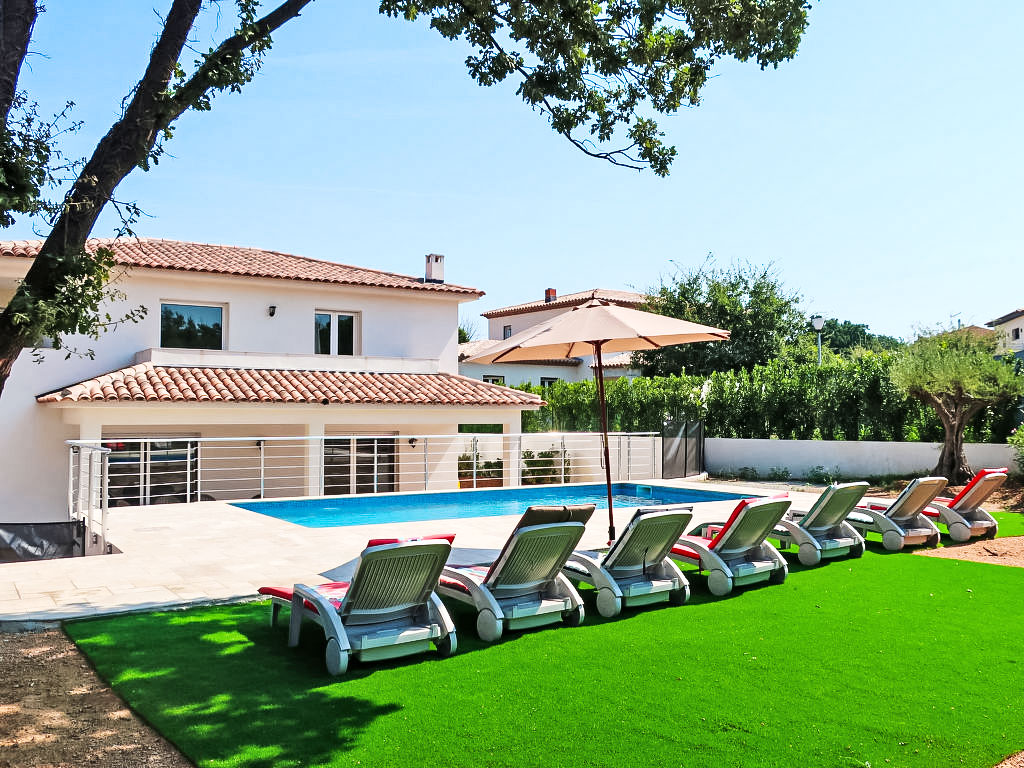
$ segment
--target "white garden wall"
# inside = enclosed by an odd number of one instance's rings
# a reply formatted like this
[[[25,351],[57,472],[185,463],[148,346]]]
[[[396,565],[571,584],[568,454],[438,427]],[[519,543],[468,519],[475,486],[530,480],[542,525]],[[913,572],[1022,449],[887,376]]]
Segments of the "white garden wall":
[[[806,477],[813,468],[820,467],[846,478],[927,473],[935,467],[941,447],[941,443],[747,439],[707,438],[705,446],[705,467],[710,474],[736,474],[745,468],[755,470],[760,478],[766,478],[781,470],[788,471],[791,478]],[[1015,452],[1007,444],[967,444],[964,448],[972,468],[1006,466],[1015,467]]]

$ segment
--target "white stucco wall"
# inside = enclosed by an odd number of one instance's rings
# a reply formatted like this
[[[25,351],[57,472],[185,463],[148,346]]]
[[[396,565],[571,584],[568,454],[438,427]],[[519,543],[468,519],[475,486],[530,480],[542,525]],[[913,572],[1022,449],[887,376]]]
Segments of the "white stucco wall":
[[[552,365],[509,363],[498,363],[487,365],[472,364],[463,362],[459,364],[459,371],[462,375],[481,381],[485,375],[503,376],[506,386],[515,386],[525,383],[540,386],[542,377],[552,377],[567,382],[593,379],[593,371],[586,365]]]
[[[708,438],[705,444],[705,467],[710,474],[737,473],[743,468],[753,468],[761,478],[767,478],[776,469],[786,469],[793,478],[806,477],[810,469],[821,467],[847,478],[892,475],[926,474],[936,465],[941,447],[939,443],[907,443],[864,441],[827,441]],[[972,468],[1015,466],[1014,451],[1007,444],[966,444],[965,451]]]
[[[1001,350],[1016,353],[1024,351],[1024,316],[1022,316],[993,327],[998,336],[1000,348]],[[1014,340],[1013,335],[1016,330],[1018,338]]]
[[[283,280],[203,275],[165,270],[135,269],[122,275],[116,285],[127,297],[109,308],[118,317],[125,309],[143,305],[150,311],[140,322],[123,324],[96,339],[68,340],[74,347],[95,352],[94,357],[66,357],[63,351],[43,350],[43,364],[34,364],[28,349],[18,360],[0,401],[0,485],[6,502],[0,506],[0,521],[41,521],[66,519],[67,439],[96,438],[117,433],[121,427],[151,434],[206,434],[230,424],[249,435],[267,434],[259,425],[283,425],[292,434],[305,434],[311,422],[323,430],[324,424],[452,433],[460,422],[519,424],[519,411],[457,408],[393,409],[389,406],[326,413],[323,406],[284,412],[278,407],[235,405],[217,412],[194,407],[132,406],[121,403],[69,409],[37,404],[35,396],[132,364],[140,351],[160,347],[160,302],[226,304],[224,344],[228,353],[255,353],[260,359],[232,364],[259,367],[284,366],[286,355],[304,355],[307,362],[313,353],[313,316],[316,310],[359,312],[362,319],[358,361],[337,358],[342,369],[357,361],[361,370],[377,371],[457,372],[458,307],[467,296],[388,289],[361,288]],[[31,264],[28,259],[0,258],[0,288],[11,288]],[[175,349],[174,358],[180,364],[203,364],[203,354]],[[274,318],[267,315],[270,304],[277,307]]]

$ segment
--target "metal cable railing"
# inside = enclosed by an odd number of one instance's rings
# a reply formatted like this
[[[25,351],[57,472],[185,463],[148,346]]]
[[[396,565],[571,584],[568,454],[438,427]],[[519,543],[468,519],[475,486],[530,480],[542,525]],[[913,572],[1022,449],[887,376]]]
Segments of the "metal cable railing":
[[[68,441],[71,451],[68,497],[72,512],[101,516],[105,507],[248,499],[538,485],[605,481],[599,433],[553,433],[433,435],[391,434],[359,434],[312,436],[196,437],[127,436],[106,438],[101,441]],[[655,433],[612,433],[608,439],[613,481],[657,479],[661,476],[661,438]]]

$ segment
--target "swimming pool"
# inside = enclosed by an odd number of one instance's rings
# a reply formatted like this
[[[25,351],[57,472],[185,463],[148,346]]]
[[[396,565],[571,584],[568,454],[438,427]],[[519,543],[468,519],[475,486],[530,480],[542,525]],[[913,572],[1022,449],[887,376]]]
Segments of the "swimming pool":
[[[347,496],[285,501],[255,501],[233,504],[239,507],[307,527],[313,528],[522,514],[530,505],[595,503],[599,508],[606,506],[606,487],[602,484],[565,486],[543,486],[414,494],[386,494],[371,496]],[[745,496],[735,494],[630,483],[614,483],[613,489],[615,507],[630,508],[740,499]]]

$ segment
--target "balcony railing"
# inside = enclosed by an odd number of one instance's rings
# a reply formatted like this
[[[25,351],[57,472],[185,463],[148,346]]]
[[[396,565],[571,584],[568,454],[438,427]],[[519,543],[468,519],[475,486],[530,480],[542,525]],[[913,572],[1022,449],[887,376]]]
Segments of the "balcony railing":
[[[523,434],[343,434],[322,436],[184,437],[136,436],[112,437],[99,441],[70,441],[68,504],[72,516],[94,520],[104,540],[106,507],[206,501],[500,487],[604,481],[600,433],[527,433]],[[611,475],[617,481],[660,479],[662,475],[661,437],[654,433],[614,433],[609,436]]]

